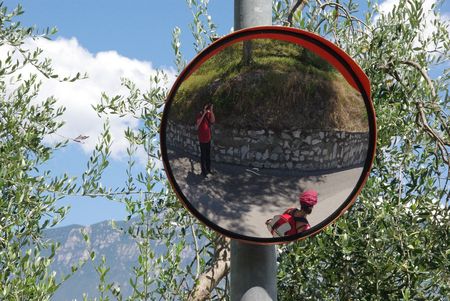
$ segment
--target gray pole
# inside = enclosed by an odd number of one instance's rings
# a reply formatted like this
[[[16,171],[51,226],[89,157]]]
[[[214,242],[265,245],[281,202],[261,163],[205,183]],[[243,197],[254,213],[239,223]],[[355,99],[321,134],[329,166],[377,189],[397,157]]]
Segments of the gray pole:
[[[234,0],[234,30],[237,30],[249,27],[269,25],[272,25],[272,0]]]
[[[277,271],[275,246],[267,246],[248,244],[239,241],[231,240],[231,295],[231,301],[273,301],[277,300],[277,290],[276,279]],[[272,0],[234,0],[234,30],[255,26],[272,25]]]
[[[233,240],[231,242],[231,301],[273,301],[277,300],[277,287],[276,282],[277,268],[276,261],[275,246],[267,246],[248,244]]]

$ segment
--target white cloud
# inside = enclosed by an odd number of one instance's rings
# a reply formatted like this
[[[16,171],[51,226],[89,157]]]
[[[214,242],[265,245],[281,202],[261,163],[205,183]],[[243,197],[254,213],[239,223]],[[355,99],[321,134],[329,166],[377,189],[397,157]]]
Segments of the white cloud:
[[[399,0],[387,0],[378,5],[379,9],[379,10],[381,14],[387,14],[393,10],[394,6],[398,6]],[[376,16],[376,18],[379,18],[379,16]]]
[[[121,78],[124,77],[132,80],[141,91],[146,91],[149,87],[149,78],[157,72],[151,62],[141,61],[123,56],[114,51],[106,51],[93,54],[81,46],[75,38],[69,39],[59,39],[52,41],[41,39],[28,42],[30,48],[38,47],[44,50],[43,55],[51,59],[53,67],[56,73],[64,76],[69,75],[74,75],[78,72],[88,74],[88,79],[81,80],[70,83],[61,82],[54,80],[44,80],[39,94],[46,97],[53,95],[58,99],[57,105],[67,107],[62,119],[66,122],[57,134],[67,137],[74,138],[81,134],[90,137],[80,144],[83,151],[89,153],[93,150],[103,126],[103,121],[97,115],[91,106],[100,102],[102,91],[111,96],[122,94],[126,95],[127,89],[121,86]],[[111,150],[113,159],[123,159],[126,154],[126,148],[128,144],[124,136],[125,127],[138,128],[138,120],[128,116],[121,118],[110,116],[110,128],[113,144]],[[169,86],[173,81],[176,73],[172,68],[164,70],[169,76]],[[53,135],[46,140],[51,142],[62,139],[58,135]],[[146,157],[142,149],[137,152],[144,161]]]
[[[393,10],[394,6],[398,6],[400,0],[388,0],[381,2],[378,6],[379,10],[381,14],[386,15]],[[422,8],[425,15],[426,16],[432,16],[433,14],[431,8],[432,10],[432,5],[436,3],[436,0],[424,0]],[[379,16],[375,16],[375,20],[376,20],[380,17]]]
[[[423,38],[431,37],[432,33],[436,30],[435,25],[433,24],[435,20],[439,19],[442,21],[448,22],[449,18],[449,15],[445,13],[444,14],[440,13],[437,14],[434,12],[432,7],[436,4],[437,0],[424,0],[422,5],[424,28],[420,35]],[[382,2],[378,5],[378,9],[381,15],[386,15],[391,12],[394,8],[394,6],[398,6],[400,0],[387,0]],[[375,15],[373,20],[374,24],[382,16],[378,15]],[[433,50],[434,45],[429,45],[429,50]],[[415,45],[419,45],[418,37],[415,41]]]

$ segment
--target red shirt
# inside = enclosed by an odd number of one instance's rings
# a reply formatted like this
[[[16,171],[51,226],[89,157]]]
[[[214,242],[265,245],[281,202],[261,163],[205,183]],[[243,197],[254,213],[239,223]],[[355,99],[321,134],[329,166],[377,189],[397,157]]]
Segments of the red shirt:
[[[210,123],[211,117],[211,112],[207,112],[205,115],[198,128],[198,136],[200,143],[206,143],[210,142],[211,138],[211,132],[210,128],[211,122]],[[199,120],[202,116],[202,114],[197,115],[197,120]]]
[[[291,226],[291,230],[290,230],[284,234],[286,235],[294,235],[301,232],[310,229],[310,225],[305,217],[296,217],[295,214],[296,208],[289,208],[284,212],[282,216],[289,221],[289,223]],[[299,232],[297,226],[297,221],[301,223],[302,224],[300,228],[301,229],[303,229]]]

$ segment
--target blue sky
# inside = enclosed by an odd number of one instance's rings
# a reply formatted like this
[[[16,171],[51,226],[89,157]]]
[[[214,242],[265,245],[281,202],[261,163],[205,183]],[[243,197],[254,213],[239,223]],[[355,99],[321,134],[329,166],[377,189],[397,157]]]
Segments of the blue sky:
[[[35,25],[40,28],[57,26],[59,33],[55,36],[67,38],[76,37],[80,44],[91,52],[96,53],[102,51],[113,50],[130,58],[153,62],[157,67],[173,65],[173,54],[170,43],[172,30],[176,26],[182,28],[183,36],[182,44],[193,43],[187,26],[192,20],[190,9],[184,0],[144,1],[108,1],[104,0],[88,1],[84,0],[70,1],[62,1],[48,0],[36,1],[28,0],[26,1],[4,1],[9,8],[21,3],[25,11],[22,20],[25,25]],[[233,1],[212,1],[209,6],[210,12],[219,28],[219,33],[224,34],[228,32],[233,25]],[[188,59],[194,55],[192,47],[186,47]]]
[[[73,138],[81,134],[91,136],[84,144],[70,143],[68,147],[58,152],[46,167],[58,173],[67,172],[74,175],[81,175],[85,168],[88,159],[102,125],[101,121],[97,118],[90,105],[100,100],[100,94],[104,91],[111,95],[121,92],[120,77],[125,76],[135,81],[138,86],[145,89],[149,75],[155,72],[156,68],[164,69],[173,80],[175,74],[174,57],[171,45],[173,27],[178,26],[182,31],[181,41],[184,58],[190,60],[195,54],[192,46],[193,40],[187,25],[192,21],[192,14],[185,0],[144,1],[112,1],[98,0],[92,1],[28,0],[26,1],[4,1],[4,5],[11,9],[21,2],[26,13],[18,19],[26,26],[35,25],[40,29],[56,26],[59,30],[53,41],[30,42],[31,46],[38,46],[44,49],[46,54],[53,59],[55,70],[62,74],[74,74],[78,72],[88,72],[90,79],[73,84],[65,84],[45,83],[42,88],[42,95],[55,95],[59,100],[59,104],[67,107],[67,112],[64,117],[67,123],[60,135]],[[121,220],[127,215],[122,204],[105,200],[74,197],[65,200],[60,204],[71,205],[71,211],[61,226],[78,223],[86,225],[109,219]],[[112,151],[112,163],[104,181],[113,185],[120,185],[124,180],[126,160],[124,142],[120,136],[125,126],[137,127],[137,121],[131,119],[111,120],[111,130],[116,143]],[[209,12],[218,28],[218,35],[229,33],[233,25],[233,0],[210,0]],[[382,3],[387,11],[397,0],[387,0]],[[448,18],[450,10],[447,2],[442,9]],[[49,137],[50,143],[61,138]],[[427,0],[428,4],[435,0]]]
[[[148,76],[157,68],[165,69],[173,75],[175,71],[173,51],[171,45],[173,28],[177,26],[182,30],[181,40],[185,59],[190,60],[195,54],[192,46],[193,40],[187,25],[192,21],[192,14],[186,2],[181,0],[149,1],[63,1],[46,0],[42,1],[5,1],[4,5],[11,9],[20,3],[25,12],[18,20],[25,26],[36,26],[40,31],[48,27],[56,27],[58,31],[53,40],[57,43],[47,42],[37,44],[54,60],[55,70],[63,74],[74,74],[79,71],[86,71],[92,80],[108,82],[97,87],[91,82],[82,81],[74,85],[63,85],[57,89],[51,84],[43,86],[42,95],[56,95],[62,104],[68,108],[68,127],[61,134],[66,137],[75,138],[79,133],[91,136],[84,144],[70,143],[68,147],[58,152],[45,167],[59,174],[66,172],[70,174],[80,176],[86,168],[86,164],[96,139],[99,129],[90,132],[86,127],[92,126],[96,121],[101,127],[101,121],[94,118],[81,118],[87,113],[83,110],[90,110],[90,115],[94,115],[89,103],[100,100],[100,93],[104,91],[114,94],[113,86],[120,86],[120,76],[125,76],[136,81],[138,86],[145,87]],[[126,214],[123,204],[97,198],[69,197],[60,202],[61,205],[71,205],[71,210],[67,217],[59,226],[74,224],[90,224],[109,219],[119,220],[125,218]],[[225,34],[230,31],[233,21],[233,1],[212,1],[209,7],[220,34]],[[123,148],[113,153],[112,163],[105,174],[104,182],[112,186],[123,185],[125,174],[126,160]],[[84,99],[91,98],[91,101],[83,102],[77,106],[69,95],[75,93]],[[103,72],[102,65],[108,64],[119,66]],[[124,128],[122,123],[116,123],[116,134]],[[83,62],[91,62],[90,68],[84,68]],[[70,61],[75,59],[80,61],[68,67]],[[94,91],[91,93],[80,93],[80,89]],[[135,68],[130,68],[129,64],[135,64]],[[59,136],[50,138],[58,141]]]

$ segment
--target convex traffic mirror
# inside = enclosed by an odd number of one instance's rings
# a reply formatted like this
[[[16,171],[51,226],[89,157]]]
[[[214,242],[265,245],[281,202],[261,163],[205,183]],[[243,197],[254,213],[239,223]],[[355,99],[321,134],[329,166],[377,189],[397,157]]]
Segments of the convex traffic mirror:
[[[375,151],[375,114],[370,98],[369,81],[358,65],[342,50],[319,36],[296,29],[270,26],[245,29],[233,33],[214,42],[190,62],[177,78],[166,101],[161,128],[161,144],[163,160],[170,183],[184,206],[202,222],[218,232],[229,237],[255,243],[281,243],[304,238],[319,231],[336,219],[352,204],[367,179]]]

